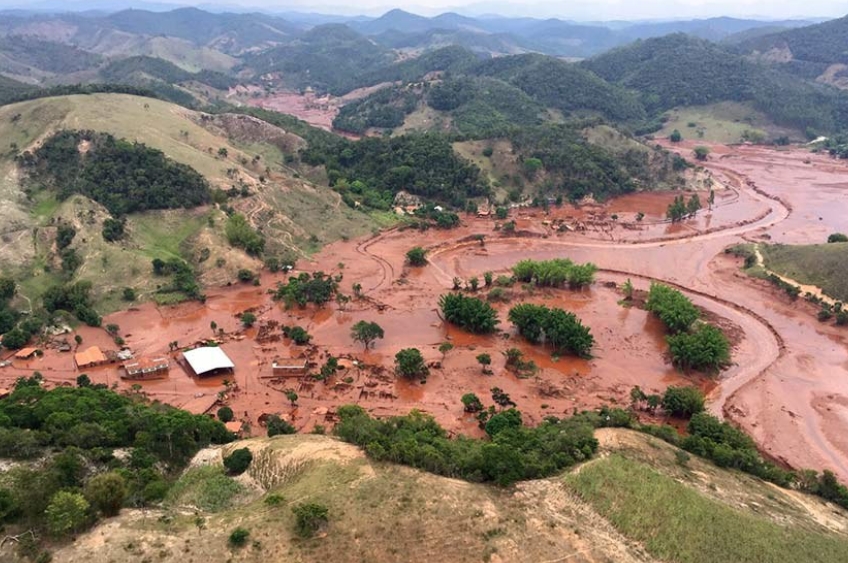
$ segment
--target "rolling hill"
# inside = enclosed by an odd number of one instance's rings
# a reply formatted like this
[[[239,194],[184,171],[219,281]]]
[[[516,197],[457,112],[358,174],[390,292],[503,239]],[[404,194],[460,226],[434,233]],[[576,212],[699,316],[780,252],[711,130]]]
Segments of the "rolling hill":
[[[757,59],[805,79],[814,80],[848,89],[848,16],[842,18],[802,28],[782,31],[775,33],[751,37],[737,42],[736,47],[737,51]]]
[[[778,124],[790,126],[800,130],[835,131],[848,125],[844,111],[846,99],[838,90],[812,83],[767,65],[759,64],[710,42],[677,34],[655,39],[649,39],[616,49],[581,63],[582,67],[613,83],[638,92],[648,112],[655,113],[681,106],[701,105],[726,101],[749,101]]]
[[[189,469],[161,509],[148,509],[146,516],[128,509],[56,551],[54,559],[69,562],[103,563],[131,555],[139,559],[151,557],[167,563],[190,559],[224,563],[234,556],[303,561],[446,562],[511,561],[532,563],[567,558],[590,563],[676,561],[690,562],[815,560],[824,563],[842,561],[848,554],[848,534],[843,511],[810,496],[777,488],[733,471],[723,470],[650,437],[625,430],[602,429],[596,433],[601,445],[599,457],[553,478],[522,482],[505,489],[440,477],[398,465],[369,461],[358,448],[324,436],[295,435],[237,442],[198,456],[198,464]],[[236,494],[230,493],[213,505],[205,501],[222,478],[203,480],[202,476],[219,475],[222,455],[242,446],[251,449],[254,458],[246,474],[236,478]],[[311,540],[297,537],[292,508],[300,503],[316,503],[328,508],[328,524]],[[246,547],[228,547],[228,536],[238,526],[250,534]]]
[[[208,116],[159,100],[119,94],[94,94],[39,99],[0,107],[0,135],[15,147],[0,154],[0,199],[5,210],[0,227],[3,239],[0,251],[3,270],[20,278],[25,294],[34,297],[62,276],[61,268],[57,272],[53,242],[56,221],[63,217],[79,231],[72,248],[84,260],[72,279],[96,281],[96,299],[102,311],[112,310],[120,304],[119,288],[128,282],[145,298],[152,297],[157,282],[149,274],[150,259],[181,258],[196,268],[203,284],[218,284],[233,280],[239,267],[258,268],[261,263],[228,244],[224,231],[227,219],[223,211],[207,206],[184,210],[149,211],[127,215],[127,238],[117,243],[106,243],[100,233],[108,212],[101,206],[79,195],[60,201],[53,193],[29,185],[13,156],[38,144],[61,129],[98,131],[147,145],[200,173],[216,191],[235,189],[235,195],[223,200],[246,218],[267,237],[265,257],[296,258],[317,245],[368,232],[373,225],[368,216],[340,204],[338,195],[294,177],[288,169],[279,165],[285,154],[294,154],[304,143],[299,137],[244,114]]]
[[[252,72],[255,77],[278,74],[287,86],[301,89],[307,87],[334,94],[342,94],[351,90],[358,77],[386,66],[394,60],[394,56],[389,49],[378,45],[342,24],[328,24],[314,28],[295,41],[288,44],[245,56],[243,69]]]

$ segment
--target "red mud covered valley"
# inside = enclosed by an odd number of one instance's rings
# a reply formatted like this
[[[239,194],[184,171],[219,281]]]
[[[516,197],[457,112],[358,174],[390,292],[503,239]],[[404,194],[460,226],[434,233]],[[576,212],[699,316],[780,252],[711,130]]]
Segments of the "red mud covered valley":
[[[253,433],[259,434],[262,414],[280,414],[302,431],[329,424],[337,406],[356,402],[378,416],[418,409],[428,412],[453,433],[479,433],[474,417],[463,412],[460,396],[471,391],[486,398],[496,386],[508,393],[531,425],[542,418],[611,403],[626,404],[633,385],[655,393],[672,384],[695,384],[708,391],[711,411],[722,414],[751,434],[766,453],[794,467],[829,468],[848,481],[848,333],[842,328],[818,323],[802,300],[794,302],[765,283],[742,274],[739,260],[723,252],[726,247],[748,240],[807,243],[824,241],[828,233],[848,226],[848,164],[800,150],[715,146],[707,166],[716,181],[716,206],[694,220],[672,225],[663,219],[673,193],[636,194],[602,205],[551,210],[512,209],[517,231],[509,235],[494,231],[494,220],[464,215],[462,227],[448,231],[388,231],[371,238],[331,244],[297,269],[342,274],[341,290],[350,296],[353,284],[361,284],[363,297],[340,306],[286,310],[267,293],[288,276],[264,274],[259,287],[244,285],[208,289],[208,301],[163,308],[148,304],[108,316],[103,324],[114,323],[137,357],[171,357],[168,377],[138,383],[150,397],[203,413],[221,396]],[[451,289],[453,278],[482,277],[483,272],[506,273],[515,262],[526,258],[543,259],[557,257],[595,263],[600,269],[594,286],[583,291],[510,289],[513,303],[522,300],[572,310],[591,328],[596,340],[592,359],[552,358],[548,350],[525,343],[505,321],[509,304],[497,305],[504,335],[478,337],[445,325],[438,313],[438,297]],[[620,284],[629,277],[638,290],[657,279],[680,288],[731,336],[734,363],[714,381],[705,376],[680,374],[668,361],[662,326],[642,309],[620,305]],[[222,329],[221,346],[237,367],[232,375],[200,379],[189,376],[168,346],[175,341],[183,348],[218,336],[211,323]],[[0,385],[10,387],[16,378],[39,370],[50,383],[72,383],[79,374],[71,353],[47,349],[42,357],[13,362],[0,370]],[[329,381],[271,377],[274,359],[306,355],[316,373],[328,354],[342,358],[342,368]],[[419,348],[432,367],[426,383],[398,381],[391,370],[396,351],[409,347]],[[350,327],[359,320],[377,321],[386,333],[368,352],[350,338]],[[504,368],[504,350],[518,346],[540,369],[523,380]],[[116,364],[84,369],[93,381],[128,388],[133,382],[120,379]],[[312,345],[300,348],[282,336],[280,325],[301,325],[313,336]],[[84,345],[115,349],[111,338],[103,329],[79,328]],[[429,248],[428,266],[413,269],[403,264],[406,251],[417,245]],[[483,375],[475,357],[484,351],[492,355],[491,375]],[[238,316],[249,309],[259,319],[253,328],[244,330]],[[553,228],[559,218],[587,229],[563,232]],[[447,340],[455,346],[443,359],[437,347]],[[291,406],[284,392],[291,388],[299,395],[297,406]],[[640,211],[647,215],[638,224],[633,217]],[[484,233],[484,244],[473,238]],[[616,213],[618,221],[603,220]]]

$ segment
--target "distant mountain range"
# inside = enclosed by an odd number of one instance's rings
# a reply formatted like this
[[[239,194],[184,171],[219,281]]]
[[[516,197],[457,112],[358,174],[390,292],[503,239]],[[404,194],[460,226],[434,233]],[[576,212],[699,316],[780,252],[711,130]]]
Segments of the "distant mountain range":
[[[662,112],[672,108],[726,101],[751,103],[778,123],[801,130],[830,131],[848,124],[846,93],[824,85],[848,89],[848,17],[813,25],[801,20],[767,21],[726,18],[663,22],[584,24],[556,19],[470,17],[451,12],[425,18],[396,8],[377,18],[347,18],[314,14],[214,13],[191,7],[168,11],[122,10],[110,13],[4,13],[0,20],[0,75],[17,81],[3,86],[7,92],[17,91],[21,85],[116,84],[153,91],[160,97],[195,108],[223,99],[229,88],[240,84],[268,90],[283,88],[344,95],[358,88],[397,82],[402,90],[377,95],[345,113],[346,130],[366,130],[375,123],[397,123],[408,109],[429,99],[430,94],[403,90],[411,82],[427,82],[438,87],[443,73],[449,78],[434,104],[452,107],[445,111],[461,133],[535,123],[542,111],[551,110],[567,116],[601,116],[640,131],[655,129]],[[483,123],[484,116],[501,116],[490,124]],[[577,66],[563,59],[584,60]]]
[[[589,24],[557,19],[490,17],[470,17],[450,12],[427,18],[397,8],[378,17],[329,15],[291,11],[283,13],[254,12],[233,8],[232,12],[222,11],[222,7],[210,5],[204,10],[156,2],[130,3],[143,9],[122,10],[129,2],[114,0],[103,2],[65,2],[46,0],[3,13],[8,17],[18,18],[33,15],[40,17],[78,11],[77,17],[92,19],[104,18],[111,21],[118,30],[136,33],[152,33],[191,39],[201,34],[251,37],[252,41],[234,41],[236,48],[256,42],[276,40],[275,29],[289,35],[318,25],[342,23],[390,48],[418,50],[457,44],[476,51],[506,54],[525,52],[539,52],[556,56],[584,58],[636,40],[681,32],[712,41],[720,41],[737,34],[759,29],[780,31],[812,24],[813,20],[773,21],[722,17],[707,19],[660,22],[599,22]],[[69,14],[60,16],[64,19],[75,17]]]

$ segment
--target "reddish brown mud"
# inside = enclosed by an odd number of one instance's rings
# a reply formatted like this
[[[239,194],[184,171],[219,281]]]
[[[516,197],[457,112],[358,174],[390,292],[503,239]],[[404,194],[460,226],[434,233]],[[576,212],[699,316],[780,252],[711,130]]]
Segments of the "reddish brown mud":
[[[214,337],[211,322],[223,330],[222,347],[235,363],[234,386],[224,387],[223,377],[200,380],[188,376],[175,361],[167,378],[140,384],[150,396],[176,405],[199,404],[225,391],[224,401],[258,434],[261,414],[280,413],[302,430],[330,423],[332,411],[341,404],[358,403],[376,415],[404,413],[415,407],[428,412],[453,433],[479,433],[472,416],[463,413],[460,396],[472,391],[490,405],[490,389],[497,386],[510,394],[529,423],[606,403],[626,404],[633,384],[655,393],[672,384],[696,384],[710,392],[710,408],[745,428],[769,454],[796,467],[830,468],[848,480],[848,331],[819,324],[802,303],[791,302],[767,286],[740,273],[737,262],[722,250],[747,238],[767,237],[786,242],[819,242],[842,225],[848,209],[848,165],[798,149],[782,151],[758,147],[714,147],[706,166],[715,178],[716,205],[692,220],[671,226],[663,214],[674,193],[636,194],[601,205],[553,208],[548,212],[524,208],[510,210],[517,232],[506,236],[493,219],[463,216],[463,226],[452,231],[390,231],[368,239],[331,244],[299,269],[343,274],[342,291],[351,295],[353,284],[360,283],[364,295],[340,310],[337,305],[287,311],[266,293],[283,275],[263,275],[261,287],[239,286],[210,289],[208,302],[161,309],[149,304],[110,316],[104,322],[118,324],[128,345],[141,357],[168,353],[171,341],[182,347]],[[504,273],[520,259],[557,257],[596,263],[601,269],[598,282],[586,291],[528,291],[517,285],[508,289],[511,301],[497,305],[505,335],[478,337],[445,325],[438,315],[438,297],[451,289],[453,278],[483,277],[484,272]],[[621,295],[613,286],[630,278],[639,290],[655,279],[678,286],[736,337],[732,365],[714,381],[702,374],[679,374],[667,361],[663,332],[657,321],[639,309],[620,306]],[[549,350],[526,343],[511,330],[505,318],[510,305],[524,300],[574,311],[592,330],[597,342],[592,359],[553,358]],[[326,382],[270,379],[273,359],[306,354],[319,367],[328,354],[343,358],[343,369]],[[72,354],[46,350],[45,356],[0,369],[0,385],[10,386],[16,377],[40,370],[51,383],[71,383],[80,372],[74,368]],[[418,347],[432,367],[426,382],[397,380],[393,372],[394,353],[405,347]],[[359,320],[376,321],[387,335],[368,351],[350,339],[350,327]],[[522,378],[505,368],[504,350],[516,346],[538,369]],[[273,325],[302,325],[313,337],[313,346],[301,349],[282,338],[280,328],[261,328]],[[129,388],[130,382],[119,380],[116,365],[85,370],[93,380]],[[83,347],[116,348],[104,330],[83,328]],[[406,251],[417,245],[428,247],[429,265],[411,269],[403,263]],[[258,316],[257,328],[244,330],[236,316],[249,308]],[[475,356],[485,352],[492,356],[491,375],[484,375]],[[284,392],[287,388],[298,392],[297,406],[290,405]],[[455,347],[443,358],[437,347],[447,340]]]

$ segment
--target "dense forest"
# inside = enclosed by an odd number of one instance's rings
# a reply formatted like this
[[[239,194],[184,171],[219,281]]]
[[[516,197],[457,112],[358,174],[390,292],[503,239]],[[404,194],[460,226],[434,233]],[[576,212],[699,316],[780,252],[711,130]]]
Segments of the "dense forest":
[[[381,209],[388,209],[393,195],[402,190],[439,202],[462,208],[467,198],[482,196],[488,194],[488,186],[477,167],[458,156],[454,151],[449,139],[443,135],[433,134],[417,134],[388,138],[365,138],[357,142],[342,140],[331,144],[321,145],[312,142],[302,153],[301,160],[310,165],[325,165],[331,185],[344,195],[351,188],[356,195],[353,200],[370,202],[365,205]],[[352,198],[344,198],[351,204]]]
[[[84,195],[102,204],[115,216],[152,209],[189,208],[209,202],[209,185],[201,175],[186,165],[172,161],[161,152],[141,144],[117,139],[108,134],[89,131],[74,131],[64,130],[55,134],[32,153],[26,152],[18,157],[18,161],[29,173],[33,180],[44,183],[57,191],[59,197],[64,198],[76,193]]]

